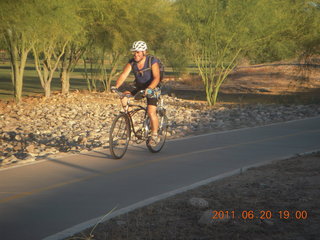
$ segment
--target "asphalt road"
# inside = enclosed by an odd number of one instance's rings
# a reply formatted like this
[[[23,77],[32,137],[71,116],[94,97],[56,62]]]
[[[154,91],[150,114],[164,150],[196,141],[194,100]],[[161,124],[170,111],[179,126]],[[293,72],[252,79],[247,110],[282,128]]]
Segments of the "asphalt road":
[[[5,240],[18,239],[37,240],[56,233],[80,223],[103,215],[115,207],[119,209],[145,199],[189,185],[211,177],[250,165],[272,160],[281,159],[294,154],[320,149],[320,117],[260,127],[204,135],[172,141],[168,141],[162,152],[155,154],[149,153],[144,145],[130,147],[123,160],[112,160],[107,149],[80,154],[48,159],[39,163],[0,171],[0,239]]]

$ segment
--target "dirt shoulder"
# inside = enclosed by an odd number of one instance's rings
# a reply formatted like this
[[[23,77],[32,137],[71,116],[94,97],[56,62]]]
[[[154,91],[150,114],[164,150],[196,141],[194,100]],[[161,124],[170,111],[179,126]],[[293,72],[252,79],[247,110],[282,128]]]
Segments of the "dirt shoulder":
[[[242,174],[230,177],[158,202],[115,218],[98,225],[90,238],[92,228],[71,239],[85,239],[105,239],[119,240],[128,239],[181,239],[185,240],[234,239],[277,239],[281,240],[292,239],[317,239],[320,235],[320,216],[320,189],[319,185],[320,179],[320,153],[312,155],[277,161],[265,166],[250,169]],[[208,202],[208,206],[200,207],[193,206],[190,202],[191,198],[200,198]],[[215,211],[224,211],[219,215],[215,215]],[[225,218],[228,210],[229,218]],[[206,212],[210,214],[206,216]]]

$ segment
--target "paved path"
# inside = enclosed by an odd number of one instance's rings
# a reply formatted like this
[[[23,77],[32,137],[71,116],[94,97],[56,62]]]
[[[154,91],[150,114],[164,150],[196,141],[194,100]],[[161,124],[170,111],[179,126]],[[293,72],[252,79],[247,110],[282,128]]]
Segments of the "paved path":
[[[261,127],[205,135],[168,142],[163,151],[157,154],[150,154],[143,145],[130,148],[123,160],[111,160],[108,150],[88,152],[87,154],[71,155],[61,158],[51,158],[43,162],[26,166],[0,171],[0,238],[5,240],[16,239],[40,239],[85,221],[98,217],[109,211],[114,207],[122,208],[147,198],[167,192],[236,169],[261,162],[283,158],[298,153],[320,149],[320,117]]]

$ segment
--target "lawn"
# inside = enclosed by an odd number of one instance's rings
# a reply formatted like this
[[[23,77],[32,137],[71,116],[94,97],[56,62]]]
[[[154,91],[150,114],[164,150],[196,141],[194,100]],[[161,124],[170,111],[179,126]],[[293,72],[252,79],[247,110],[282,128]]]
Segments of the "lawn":
[[[41,86],[40,81],[34,66],[32,62],[28,62],[24,73],[23,96],[30,96],[40,94],[44,94],[44,90]],[[9,63],[0,63],[0,99],[5,100],[9,100],[13,99],[13,87],[11,77],[11,69]],[[84,71],[83,66],[79,65],[71,75],[70,78],[70,90],[87,90],[87,83],[83,75]],[[54,75],[54,79],[52,80],[51,87],[52,92],[61,90],[61,85],[59,77],[59,73],[57,70]],[[97,89],[102,92],[103,86],[101,82],[97,81]],[[132,76],[130,79],[132,80]]]

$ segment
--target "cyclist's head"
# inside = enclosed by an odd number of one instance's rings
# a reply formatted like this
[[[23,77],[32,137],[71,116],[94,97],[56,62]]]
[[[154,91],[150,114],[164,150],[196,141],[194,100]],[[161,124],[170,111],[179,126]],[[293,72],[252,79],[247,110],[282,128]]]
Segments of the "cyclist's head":
[[[134,52],[141,51],[145,51],[149,48],[147,48],[147,44],[143,41],[135,41],[132,46],[131,51]]]

